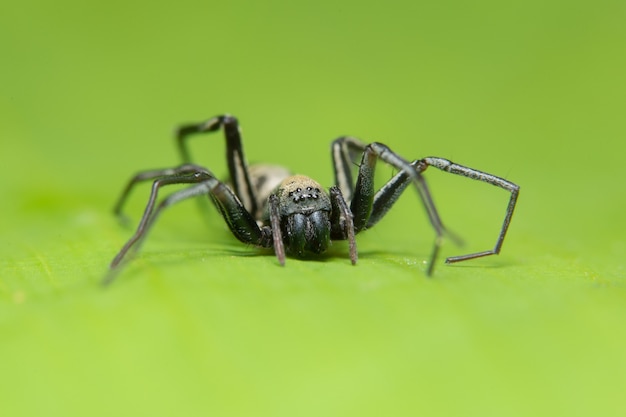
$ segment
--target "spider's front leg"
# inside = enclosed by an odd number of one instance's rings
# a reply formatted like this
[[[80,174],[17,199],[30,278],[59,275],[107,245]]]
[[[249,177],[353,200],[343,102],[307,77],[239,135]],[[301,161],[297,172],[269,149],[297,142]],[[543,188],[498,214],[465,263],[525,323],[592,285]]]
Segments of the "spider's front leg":
[[[446,172],[484,182],[504,189],[511,194],[500,233],[493,249],[474,253],[446,258],[446,263],[453,263],[499,253],[511,220],[519,193],[519,186],[500,177],[454,163],[444,158],[430,157],[414,161],[409,163],[381,143],[364,144],[355,138],[343,137],[333,142],[333,158],[338,186],[348,187],[347,191],[353,198],[351,205],[352,210],[355,215],[355,227],[357,232],[373,226],[385,215],[409,184],[413,181],[424,204],[430,220],[437,234],[435,244],[428,271],[429,276],[432,272],[441,242],[442,235],[446,231],[440,219],[425,181],[421,174],[430,165]],[[400,171],[375,194],[373,182],[375,166],[378,157]],[[356,186],[352,188],[349,170],[352,156],[359,150],[363,153]]]
[[[508,230],[516,204],[520,188],[517,184],[491,174],[457,164],[443,158],[435,157],[427,157],[422,160],[425,164],[453,174],[463,176],[475,180],[485,182],[503,189],[509,192],[510,196],[502,226],[495,245],[493,249],[459,256],[449,257],[446,259],[446,263],[453,263],[491,255],[499,254],[506,234]]]
[[[245,208],[230,188],[216,178],[206,169],[190,164],[186,164],[177,168],[170,169],[146,171],[138,174],[129,182],[116,206],[116,211],[119,212],[132,186],[139,182],[154,179],[149,199],[138,227],[135,233],[122,248],[110,264],[110,271],[102,283],[107,284],[112,281],[130,251],[136,251],[163,209],[183,200],[200,195],[209,195],[223,217],[234,236],[242,242],[263,247],[272,247],[272,234],[268,227],[260,228],[253,217]],[[160,189],[165,186],[175,184],[191,184],[189,188],[172,193],[156,205]]]
[[[431,276],[445,230],[436,209],[425,181],[421,174],[425,167],[421,161],[408,162],[392,151],[385,145],[376,142],[366,145],[358,139],[351,137],[340,137],[334,141],[331,147],[337,185],[345,195],[349,196],[350,208],[354,217],[354,227],[356,233],[374,226],[389,210],[409,184],[413,182],[423,202],[430,221],[437,235],[431,256],[427,274]],[[376,163],[379,158],[400,172],[375,193],[374,178]],[[352,186],[351,168],[354,156],[360,153],[362,155],[358,171],[356,185]]]

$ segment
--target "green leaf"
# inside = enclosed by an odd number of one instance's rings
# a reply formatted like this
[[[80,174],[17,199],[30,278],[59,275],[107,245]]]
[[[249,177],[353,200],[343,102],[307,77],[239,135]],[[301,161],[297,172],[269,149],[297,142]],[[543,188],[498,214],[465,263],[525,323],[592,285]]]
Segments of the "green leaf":
[[[626,412],[626,277],[626,189],[623,172],[626,99],[623,6],[611,2],[419,3],[320,2],[287,6],[277,3],[118,3],[88,4],[65,1],[10,3],[0,17],[1,82],[0,217],[0,408],[5,416],[191,415],[230,416],[404,416],[429,415],[490,416],[619,416]],[[447,240],[433,278],[424,275],[434,236],[415,192],[409,191],[380,224],[358,236],[359,262],[351,266],[345,242],[336,242],[325,256],[304,260],[291,258],[280,268],[273,253],[237,243],[210,205],[185,202],[166,211],[138,253],[108,288],[99,285],[112,258],[132,234],[148,197],[149,185],[137,188],[129,202],[130,227],[120,224],[110,211],[127,180],[138,170],[178,165],[179,161],[170,132],[177,123],[199,120],[230,111],[241,119],[248,160],[280,163],[331,186],[330,141],[343,133],[383,142],[408,159],[436,155],[510,179],[522,186],[519,203],[501,255],[446,267],[443,257],[493,248],[508,198],[503,190],[433,170],[425,174],[445,224],[466,240],[461,248]],[[193,139],[193,152],[199,162],[218,174],[226,171],[223,138],[219,134]],[[394,173],[382,164],[377,169],[380,184]]]

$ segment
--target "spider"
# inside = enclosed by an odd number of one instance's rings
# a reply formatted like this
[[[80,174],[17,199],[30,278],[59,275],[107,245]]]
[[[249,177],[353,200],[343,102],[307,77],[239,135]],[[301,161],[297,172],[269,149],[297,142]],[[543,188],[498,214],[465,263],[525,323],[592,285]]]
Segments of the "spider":
[[[408,162],[385,145],[377,142],[366,144],[353,137],[343,136],[333,141],[331,147],[335,184],[326,191],[319,183],[304,175],[293,175],[283,167],[264,164],[247,165],[239,125],[235,116],[221,115],[199,123],[184,125],[177,130],[177,144],[184,163],[178,167],[143,171],[131,178],[114,208],[115,215],[122,216],[123,206],[132,188],[140,182],[153,181],[150,196],[143,215],[136,231],[111,262],[110,273],[105,279],[105,283],[110,282],[131,249],[136,250],[163,209],[188,198],[207,195],[219,211],[234,236],[243,243],[273,249],[280,265],[285,265],[286,252],[301,257],[308,253],[320,254],[328,248],[332,240],[347,240],[352,264],[358,262],[355,235],[376,225],[386,214],[407,187],[413,183],[423,204],[436,236],[426,275],[432,275],[443,237],[446,231],[438,214],[422,173],[430,166],[451,173],[497,186],[511,193],[501,229],[493,249],[447,258],[445,263],[454,263],[499,253],[511,220],[519,192],[519,186],[502,178],[437,157],[428,157]],[[231,186],[217,179],[209,169],[192,163],[186,140],[194,134],[217,131],[224,130],[228,168]],[[378,159],[399,171],[375,192],[374,173]],[[173,184],[189,184],[188,188],[170,194],[157,205],[157,199],[161,188]],[[352,177],[353,160],[361,154],[356,184]]]

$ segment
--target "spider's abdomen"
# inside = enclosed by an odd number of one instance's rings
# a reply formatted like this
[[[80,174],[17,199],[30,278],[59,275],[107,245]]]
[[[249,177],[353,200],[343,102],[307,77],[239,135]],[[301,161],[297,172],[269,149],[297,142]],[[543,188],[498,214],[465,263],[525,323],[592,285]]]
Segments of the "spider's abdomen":
[[[255,164],[249,166],[250,177],[255,193],[256,205],[258,209],[256,213],[252,213],[256,220],[262,220],[264,215],[267,215],[267,204],[270,194],[274,193],[284,180],[292,175],[290,171],[282,166],[266,164]]]

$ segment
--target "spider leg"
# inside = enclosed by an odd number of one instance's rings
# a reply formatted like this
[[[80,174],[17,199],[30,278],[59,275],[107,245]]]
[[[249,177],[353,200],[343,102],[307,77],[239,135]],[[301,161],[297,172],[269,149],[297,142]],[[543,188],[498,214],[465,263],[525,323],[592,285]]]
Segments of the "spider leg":
[[[354,185],[352,173],[352,169],[357,166],[360,158],[364,150],[366,145],[356,138],[348,136],[343,136],[333,141],[331,145],[331,152],[335,178],[335,183],[343,195],[346,201],[352,201],[354,190]]]
[[[337,183],[340,187],[351,179],[350,168],[352,161],[352,155],[356,152],[362,152],[355,188],[348,187],[351,196],[350,209],[354,216],[354,227],[356,233],[375,225],[389,210],[409,184],[413,182],[424,205],[430,222],[436,233],[436,237],[428,268],[427,275],[432,274],[442,241],[445,230],[435,206],[426,183],[421,173],[427,167],[422,161],[415,161],[410,163],[402,158],[385,145],[376,142],[366,145],[357,139],[350,137],[340,137],[332,144],[334,166]],[[401,171],[395,176],[376,193],[374,189],[374,178],[376,163],[378,159]]]
[[[339,187],[334,186],[329,189],[332,211],[332,216],[331,223],[332,227],[331,232],[331,238],[335,240],[348,240],[350,257],[352,264],[356,264],[358,258],[355,235],[355,231],[352,214],[345,199],[344,198]]]
[[[125,220],[127,220],[122,211],[124,205],[130,193],[136,184],[146,181],[153,181],[160,178],[170,177],[178,175],[182,175],[192,173],[203,169],[196,165],[190,164],[186,164],[175,168],[169,168],[144,171],[138,173],[130,179],[115,205],[113,210],[115,215]],[[204,170],[209,173],[211,172],[205,169]]]
[[[365,228],[371,216],[374,200],[374,172],[377,159],[380,159],[395,168],[407,174],[414,184],[426,210],[429,220],[435,231],[436,236],[427,271],[427,275],[432,275],[442,242],[445,229],[433,201],[426,183],[421,173],[423,169],[418,162],[417,167],[402,158],[385,145],[377,142],[373,142],[365,147],[357,181],[355,189],[355,195],[351,205],[352,210],[355,215],[355,225],[357,232]],[[393,194],[394,188],[393,183],[390,187],[377,194],[379,205],[388,197],[387,211],[400,194],[393,198],[388,198],[389,193]],[[401,184],[400,180],[397,184]]]
[[[240,129],[236,118],[229,115],[220,115],[203,122],[185,125],[179,127],[176,134],[178,147],[184,162],[187,163],[191,162],[191,157],[187,145],[187,139],[192,135],[207,132],[213,132],[223,128],[226,141],[226,154],[230,178],[233,186],[235,193],[242,202],[245,208],[254,215],[258,214],[259,205],[256,198],[256,191],[252,184],[243,148]]]
[[[506,190],[511,193],[504,220],[494,248],[490,250],[447,258],[445,263],[453,263],[496,254],[500,252],[505,236],[509,227],[516,204],[519,193],[519,186],[507,180],[478,170],[460,165],[443,158],[435,157],[427,157],[422,160],[427,166],[431,166],[450,173],[467,177],[474,180],[485,182]]]
[[[355,221],[357,232],[374,225],[384,216],[411,181],[418,181],[421,185],[417,187],[425,197],[430,197],[425,182],[420,174],[426,167],[423,163],[417,160],[409,163],[390,150],[387,146],[379,143],[366,144],[354,137],[346,136],[334,140],[331,146],[336,185],[342,192],[346,201],[351,202],[352,210],[357,206],[361,211],[355,218],[359,218],[360,222]],[[378,158],[401,171],[386,184],[374,196],[374,174],[376,162]],[[356,186],[353,186],[352,173],[352,165],[356,165],[355,158],[357,154],[361,155]],[[427,198],[432,202],[426,204],[430,217],[439,218],[431,199]],[[360,204],[354,201],[364,197]],[[367,202],[373,196],[372,203]]]
[[[107,284],[111,282],[125,257],[132,250],[136,251],[162,210],[176,203],[189,198],[205,194],[209,195],[225,220],[231,231],[239,241],[265,247],[270,247],[272,242],[269,228],[260,228],[252,216],[245,208],[230,188],[218,180],[208,171],[199,167],[195,170],[190,170],[190,165],[185,165],[174,170],[173,174],[160,177],[153,182],[151,194],[138,227],[135,233],[122,248],[110,264],[110,272],[102,283]],[[160,187],[173,184],[194,184],[189,188],[178,191],[166,197],[155,207]],[[157,170],[146,172],[157,172]]]
[[[365,228],[368,229],[372,227],[380,221],[387,213],[403,192],[411,183],[413,179],[411,177],[406,171],[401,171],[379,189],[374,196],[370,215]],[[421,169],[417,160],[410,163],[416,169]]]
[[[272,232],[274,251],[281,266],[284,266],[285,262],[285,252],[280,223],[280,216],[279,197],[275,194],[271,194],[269,198],[269,213]]]

